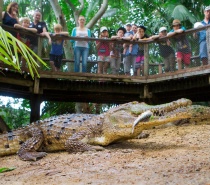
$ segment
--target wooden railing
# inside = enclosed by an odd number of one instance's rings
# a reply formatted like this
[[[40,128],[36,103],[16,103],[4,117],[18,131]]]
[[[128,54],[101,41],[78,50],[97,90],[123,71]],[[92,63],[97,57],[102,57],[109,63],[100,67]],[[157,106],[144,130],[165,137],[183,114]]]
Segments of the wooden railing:
[[[131,43],[133,44],[135,43],[144,45],[144,75],[148,76],[149,74],[149,69],[152,65],[154,68],[154,66],[158,68],[158,74],[163,73],[163,69],[164,65],[162,62],[155,63],[151,63],[149,57],[150,59],[149,52],[149,44],[158,42],[166,39],[167,38],[173,38],[173,36],[171,37],[163,37],[153,40],[137,41],[117,40],[108,39],[90,38],[84,38],[67,36],[59,35],[55,35],[57,36],[52,36],[53,39],[61,39],[61,38],[65,40],[82,40],[94,42],[96,41],[111,42],[127,43]],[[4,25],[2,25],[3,28],[8,31],[14,31],[19,32],[33,36],[39,37],[38,38],[39,42],[38,43],[38,56],[41,56],[42,50],[42,40],[44,39],[46,39],[38,34],[34,34],[28,31],[17,29],[12,28]],[[207,25],[202,28],[194,29],[190,29],[185,31],[185,32],[179,34],[182,35],[191,34],[201,30],[206,29],[207,33],[207,40],[210,40],[210,25]],[[72,63],[74,62],[73,59],[63,59],[63,62],[68,62]],[[192,60],[200,57],[197,56],[193,56],[191,58]],[[89,61],[87,62],[96,63],[101,61]],[[44,61],[49,61],[49,58],[43,58]],[[209,47],[210,41],[208,44],[208,51],[210,51]],[[209,64],[210,62],[210,56],[209,58]]]

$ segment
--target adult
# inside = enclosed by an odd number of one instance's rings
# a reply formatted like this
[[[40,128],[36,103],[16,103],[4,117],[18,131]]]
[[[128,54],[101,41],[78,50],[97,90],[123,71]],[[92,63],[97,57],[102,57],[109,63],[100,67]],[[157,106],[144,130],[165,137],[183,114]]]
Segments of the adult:
[[[45,22],[41,21],[42,17],[42,15],[37,9],[34,13],[33,17],[33,21],[30,25],[29,28],[33,28],[37,29],[37,33],[41,35],[46,35],[44,34],[43,33],[48,31],[47,26]],[[31,38],[30,37],[31,44],[30,48],[36,53],[38,53],[38,38],[39,37],[35,36]]]
[[[19,23],[18,18],[18,3],[14,2],[11,2],[7,7],[6,11],[2,12],[2,23],[7,26],[14,27],[14,25]],[[10,31],[11,34],[16,37],[16,34],[18,33]]]
[[[74,54],[74,70],[75,72],[79,72],[80,70],[80,57],[82,57],[82,72],[87,72],[87,60],[89,53],[89,42],[87,41],[83,41],[81,40],[77,41],[71,40],[72,44],[73,42]],[[85,25],[85,17],[80,15],[78,21],[78,27],[75,27],[72,31],[72,32],[71,36],[76,37],[91,37],[91,34],[90,29],[88,29]]]
[[[199,49],[200,53],[199,54],[203,65],[207,65],[208,63],[208,54],[207,50],[206,35],[206,30],[202,30],[197,33],[197,34],[199,38]],[[200,22],[204,25],[204,26],[210,24],[210,6],[207,6],[204,10],[204,20]]]

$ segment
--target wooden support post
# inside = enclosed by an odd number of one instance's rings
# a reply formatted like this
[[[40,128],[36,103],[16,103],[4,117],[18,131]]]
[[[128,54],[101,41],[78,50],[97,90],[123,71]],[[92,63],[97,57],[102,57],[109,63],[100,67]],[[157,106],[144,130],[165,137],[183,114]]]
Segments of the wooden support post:
[[[158,67],[159,74],[162,74],[162,64],[159,64]]]
[[[39,94],[39,85],[40,79],[37,77],[35,77],[34,82],[34,94]]]
[[[149,75],[149,45],[148,44],[144,44],[144,75],[147,76]]]
[[[39,95],[35,94],[31,96],[30,103],[31,112],[30,115],[30,122],[32,122],[36,121],[40,119],[40,112],[41,96]]]
[[[208,64],[210,64],[210,27],[208,27],[206,33],[206,38],[207,48],[208,60]]]
[[[149,92],[148,85],[144,85],[144,98],[152,98],[152,94],[153,93]]]

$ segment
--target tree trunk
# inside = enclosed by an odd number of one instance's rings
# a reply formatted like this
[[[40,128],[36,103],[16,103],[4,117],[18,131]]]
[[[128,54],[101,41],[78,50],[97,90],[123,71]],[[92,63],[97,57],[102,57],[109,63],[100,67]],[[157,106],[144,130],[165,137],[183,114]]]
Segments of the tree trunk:
[[[66,21],[61,9],[60,4],[59,6],[58,0],[51,0],[50,3],[52,7],[58,22],[58,23],[62,25],[64,31],[68,31],[66,24]],[[71,45],[70,42],[67,42],[67,44],[64,48],[64,51],[66,59],[72,60],[73,58],[73,50]],[[68,64],[67,62],[68,70],[68,71],[72,72],[73,70],[73,64],[69,62]]]
[[[9,128],[1,116],[0,118],[0,133],[2,133],[10,130],[9,129]]]

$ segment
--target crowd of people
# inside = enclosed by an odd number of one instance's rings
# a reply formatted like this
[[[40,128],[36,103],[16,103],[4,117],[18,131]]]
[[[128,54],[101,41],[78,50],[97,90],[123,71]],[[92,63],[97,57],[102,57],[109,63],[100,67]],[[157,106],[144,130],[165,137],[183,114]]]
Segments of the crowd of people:
[[[109,67],[111,68],[111,73],[116,75],[119,74],[122,59],[123,57],[124,75],[131,75],[131,67],[133,70],[133,75],[137,76],[144,75],[144,45],[139,42],[116,42],[116,40],[137,41],[142,41],[150,39],[155,39],[163,37],[167,37],[157,42],[159,47],[159,54],[163,59],[165,72],[175,71],[176,61],[178,65],[178,69],[186,68],[189,67],[191,60],[191,48],[187,36],[179,33],[185,32],[186,28],[182,25],[180,20],[174,19],[172,23],[172,29],[168,32],[165,26],[159,28],[159,35],[148,36],[146,33],[147,28],[143,25],[139,26],[128,23],[125,27],[121,27],[116,31],[116,35],[109,37],[108,29],[105,25],[100,28],[99,39],[110,39],[114,42],[96,41],[96,46],[98,58],[98,74],[106,74]],[[62,26],[59,24],[54,25],[54,33],[49,33],[46,23],[42,21],[42,14],[38,11],[34,11],[33,21],[31,22],[29,18],[25,17],[19,21],[18,14],[18,5],[15,1],[8,5],[6,12],[2,12],[2,21],[5,25],[17,28],[25,29],[34,33],[37,33],[48,38],[48,42],[51,46],[50,57],[50,63],[52,71],[59,71],[61,67],[61,63],[63,56],[63,47],[66,43],[66,40],[60,39],[52,40],[51,36],[58,34],[67,35],[70,33],[62,31]],[[85,40],[71,40],[74,50],[74,72],[80,72],[80,59],[82,62],[82,72],[87,72],[87,61],[89,54],[90,43]],[[202,30],[193,35],[195,38],[199,38],[200,57],[203,65],[208,65],[208,56],[206,38],[206,30]],[[91,37],[91,31],[85,26],[85,17],[81,15],[78,19],[78,26],[72,29],[71,37]],[[11,34],[23,42],[36,53],[38,52],[38,38],[25,35],[15,32],[11,32]],[[200,22],[204,25],[210,24],[210,6],[207,6],[204,10],[204,20]],[[22,57],[22,69],[26,70],[25,61]],[[175,44],[175,50],[171,45],[171,41],[172,39]],[[168,38],[176,34],[176,36],[170,39]]]

